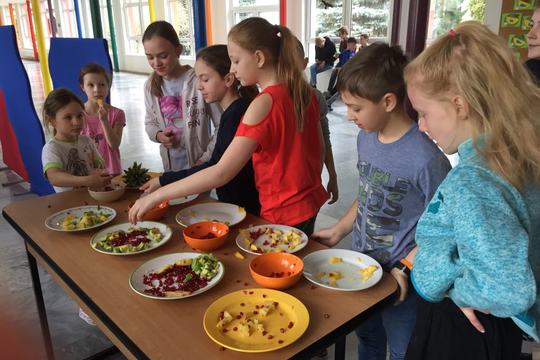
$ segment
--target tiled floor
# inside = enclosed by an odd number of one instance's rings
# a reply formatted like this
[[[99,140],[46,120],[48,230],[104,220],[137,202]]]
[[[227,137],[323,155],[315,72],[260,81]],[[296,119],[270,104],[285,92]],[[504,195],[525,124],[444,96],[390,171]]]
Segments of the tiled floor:
[[[84,358],[104,349],[111,344],[106,337],[95,327],[87,325],[78,316],[78,307],[51,278],[46,272],[42,271],[41,278],[45,302],[54,345],[54,350],[58,360]],[[39,338],[39,323],[23,241],[20,237],[4,219],[0,216],[0,305],[2,309],[8,309],[17,322],[28,325]],[[127,167],[136,160],[152,170],[162,171],[162,167],[157,145],[148,139],[144,130],[144,106],[142,89],[146,76],[118,72],[114,77],[111,93],[112,104],[126,111],[127,124],[123,136],[121,150],[123,167]],[[318,217],[316,227],[320,228],[333,224],[349,207],[356,193],[356,154],[355,139],[358,129],[344,119],[345,109],[342,103],[336,102],[333,111],[329,116],[334,154],[339,183],[340,199],[336,204],[323,206]],[[38,65],[33,62],[24,62],[29,76],[37,113],[40,114],[43,101],[42,83]],[[7,187],[0,187],[0,207],[4,207],[11,202],[35,196],[31,194],[15,195],[27,191],[28,185],[23,183]],[[347,358],[354,359],[356,342],[354,334],[347,339]],[[18,179],[15,174],[8,170],[0,172],[0,182],[4,183]],[[350,238],[345,238],[338,247],[350,248]],[[123,355],[112,355],[109,359],[122,359]]]

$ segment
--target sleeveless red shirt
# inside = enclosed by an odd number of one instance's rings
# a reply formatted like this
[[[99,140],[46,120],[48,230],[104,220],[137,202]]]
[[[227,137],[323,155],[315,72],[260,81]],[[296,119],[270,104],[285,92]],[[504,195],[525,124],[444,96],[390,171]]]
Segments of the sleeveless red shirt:
[[[261,206],[261,217],[273,223],[289,225],[296,225],[315,216],[328,197],[321,181],[321,144],[319,134],[319,107],[314,93],[305,116],[303,132],[296,130],[294,105],[285,85],[280,84],[266,87],[261,93],[270,95],[272,99],[272,106],[270,111],[262,121],[256,125],[248,125],[242,122],[238,128],[235,136],[244,136],[255,140],[260,145],[252,157],[256,184],[259,194]]]

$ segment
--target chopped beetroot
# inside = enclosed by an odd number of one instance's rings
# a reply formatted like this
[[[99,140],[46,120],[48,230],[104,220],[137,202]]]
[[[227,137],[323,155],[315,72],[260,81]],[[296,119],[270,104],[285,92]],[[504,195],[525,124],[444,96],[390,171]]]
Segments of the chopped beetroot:
[[[148,288],[144,290],[145,293],[160,297],[165,297],[165,292],[184,291],[191,293],[207,286],[208,282],[207,279],[202,278],[191,270],[191,266],[187,265],[181,265],[173,264],[170,268],[159,274],[152,272],[146,275],[143,275],[143,282]],[[217,315],[223,317],[223,314]]]
[[[294,324],[291,320],[288,325],[288,328],[291,329],[294,325]]]

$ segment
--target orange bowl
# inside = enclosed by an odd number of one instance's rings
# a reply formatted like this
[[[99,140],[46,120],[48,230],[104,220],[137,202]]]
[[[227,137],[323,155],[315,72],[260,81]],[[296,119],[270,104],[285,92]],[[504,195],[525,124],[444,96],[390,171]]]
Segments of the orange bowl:
[[[147,212],[144,215],[142,220],[145,221],[156,221],[164,217],[169,207],[169,202],[167,201],[163,201],[155,207],[151,209]],[[130,203],[132,204],[129,204],[129,210],[134,204],[135,203]]]
[[[190,225],[183,230],[184,241],[194,249],[204,251],[206,252],[214,250],[222,246],[228,238],[229,232],[229,227],[223,223],[212,221],[205,221],[196,223]]]
[[[304,265],[302,260],[298,257],[292,254],[286,253],[265,253],[254,258],[250,263],[250,270],[252,278],[260,285],[267,288],[278,289],[286,289],[296,284],[301,277]]]

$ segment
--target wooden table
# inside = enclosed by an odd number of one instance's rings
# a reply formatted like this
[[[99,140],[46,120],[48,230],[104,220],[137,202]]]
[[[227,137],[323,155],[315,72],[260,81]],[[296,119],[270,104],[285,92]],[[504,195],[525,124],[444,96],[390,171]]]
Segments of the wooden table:
[[[173,228],[173,237],[165,245],[146,253],[129,256],[113,256],[96,252],[88,244],[94,231],[73,233],[58,232],[47,229],[44,224],[45,219],[53,213],[72,207],[96,203],[84,189],[13,203],[4,208],[3,215],[25,240],[40,319],[49,358],[53,357],[51,343],[36,262],[43,266],[64,289],[95,321],[97,325],[127,358],[176,359],[204,358],[242,359],[249,358],[266,359],[305,358],[337,342],[338,357],[344,356],[344,336],[355,329],[366,315],[376,307],[388,304],[397,288],[396,282],[387,273],[375,287],[357,292],[338,292],[315,286],[303,278],[292,288],[286,291],[304,303],[310,313],[310,323],[308,329],[298,341],[280,350],[255,355],[228,350],[224,350],[207,336],[203,327],[203,315],[208,306],[219,297],[237,290],[258,287],[249,274],[249,262],[253,255],[245,254],[244,261],[233,256],[234,252],[239,250],[234,241],[239,227],[246,227],[250,224],[262,224],[263,220],[249,214],[242,223],[232,228],[228,244],[214,252],[225,265],[225,276],[219,284],[209,291],[197,296],[173,301],[163,301],[145,298],[134,292],[128,284],[129,274],[141,264],[152,258],[165,254],[192,250],[183,240],[180,226],[174,220],[175,214],[182,208],[197,202],[215,201],[207,197],[201,197],[191,203],[171,207],[167,215],[162,221]],[[106,205],[116,209],[118,213],[116,218],[110,225],[127,222],[127,207],[139,194],[127,192],[122,200]],[[313,251],[326,248],[321,244],[311,241],[298,255],[302,257]]]

